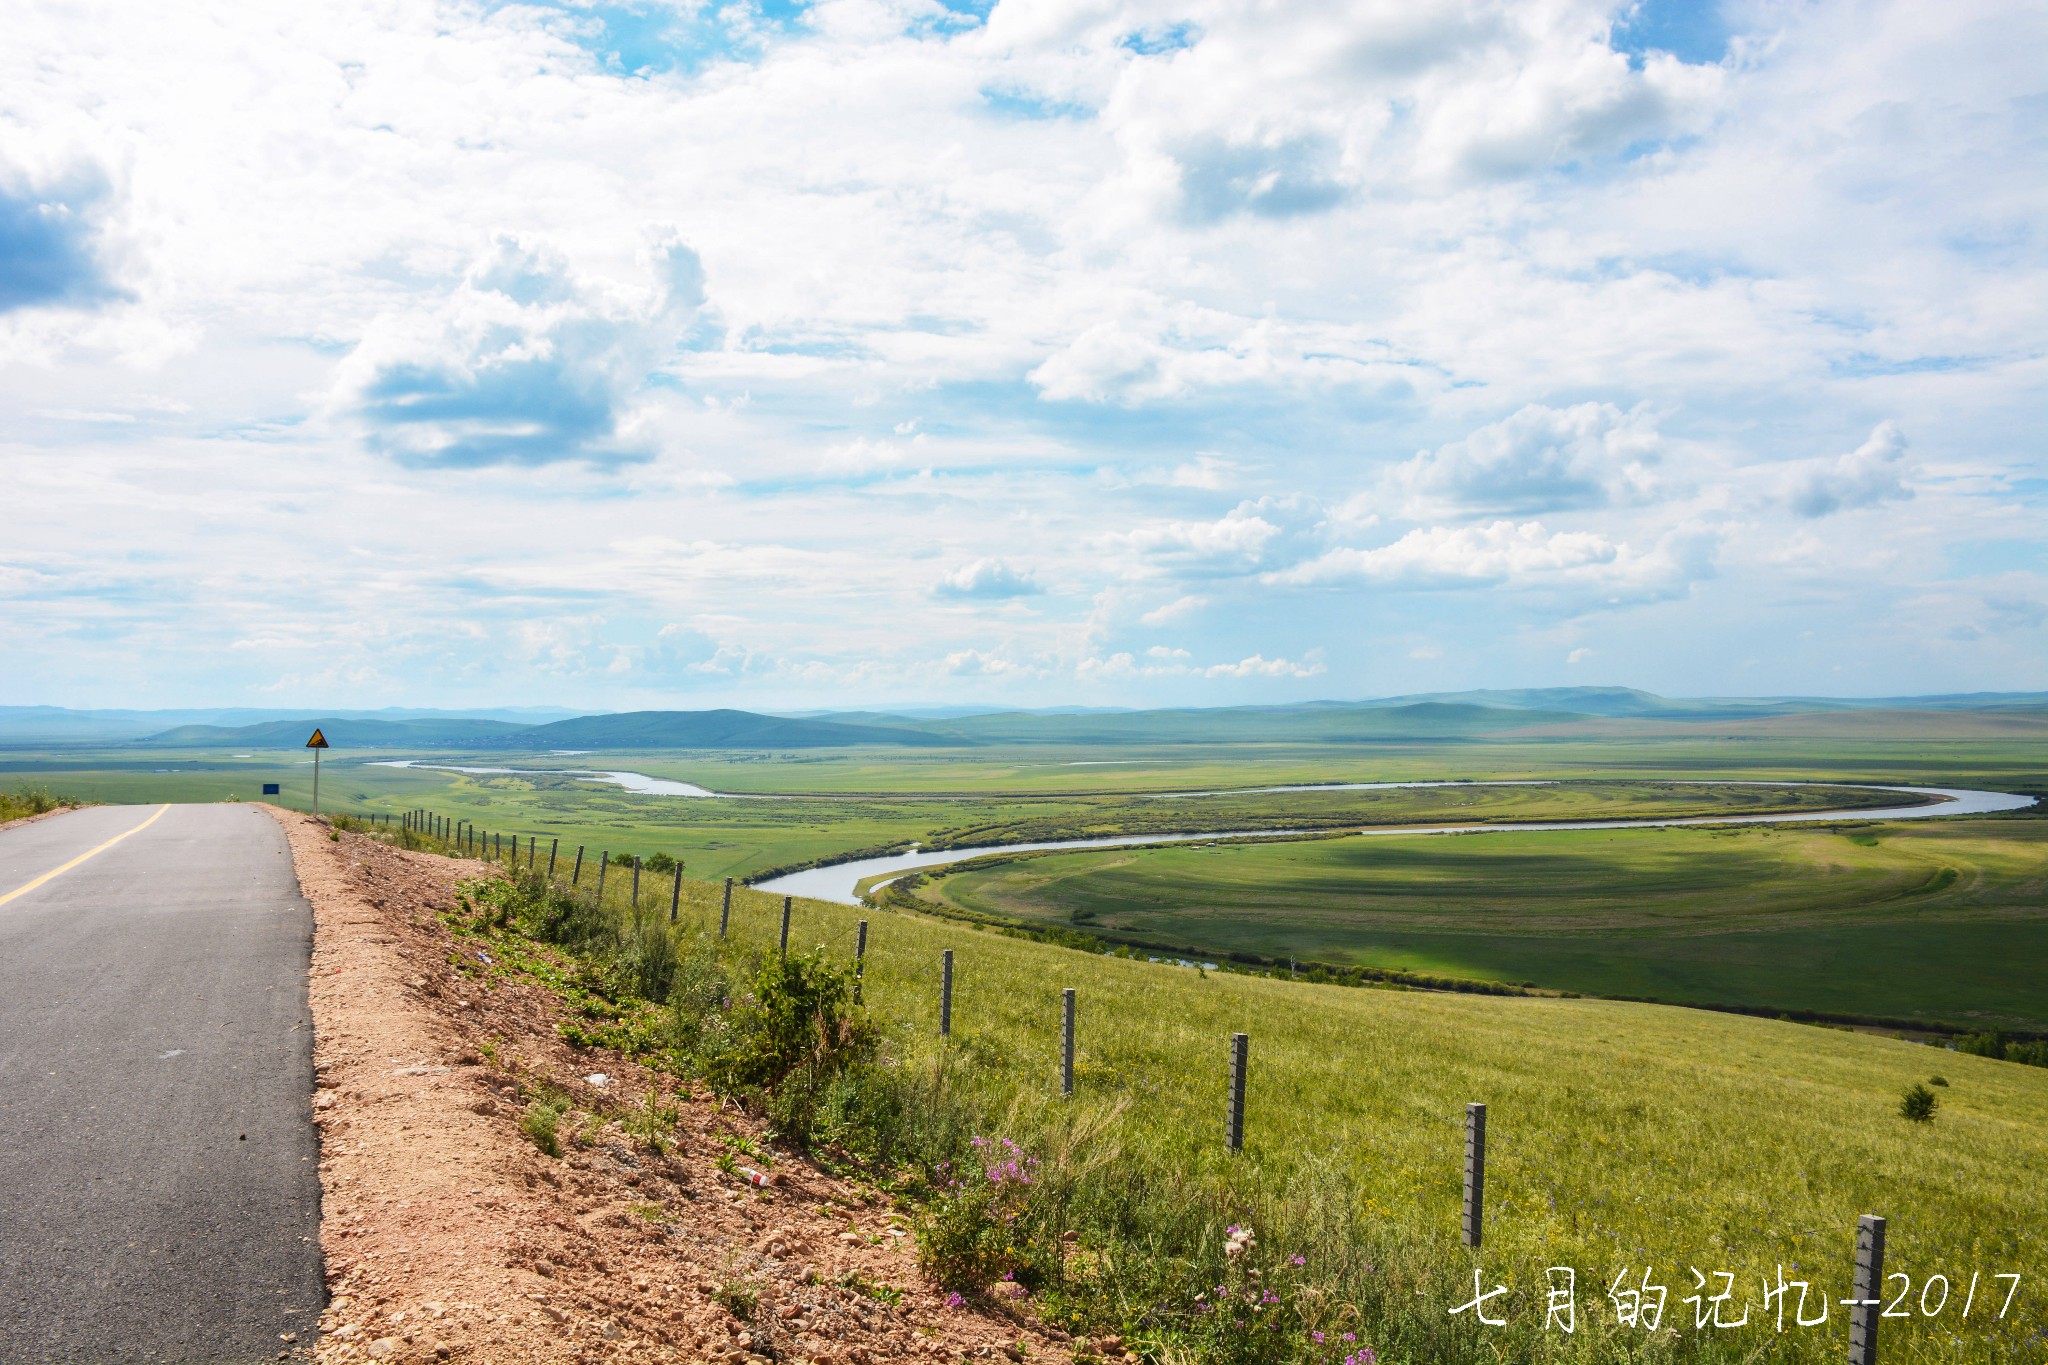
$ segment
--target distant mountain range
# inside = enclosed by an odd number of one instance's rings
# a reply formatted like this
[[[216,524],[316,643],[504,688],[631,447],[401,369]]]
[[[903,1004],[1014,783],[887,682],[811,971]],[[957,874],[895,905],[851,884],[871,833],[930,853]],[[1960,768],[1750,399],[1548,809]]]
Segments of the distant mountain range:
[[[2048,723],[2048,693],[1986,693],[1896,698],[1668,698],[1633,689],[1589,687],[1474,691],[1273,706],[1124,710],[1069,707],[1000,711],[925,706],[908,712],[860,711],[773,715],[730,709],[580,715],[550,708],[450,711],[74,711],[51,707],[0,707],[0,744],[15,746],[133,742],[153,747],[271,749],[301,746],[316,725],[336,749],[518,750],[795,750],[868,745],[918,748],[1026,744],[1149,744],[1203,742],[1363,743],[1475,738],[1517,730],[1601,722],[1725,723],[1859,712],[1975,713],[2023,724]]]

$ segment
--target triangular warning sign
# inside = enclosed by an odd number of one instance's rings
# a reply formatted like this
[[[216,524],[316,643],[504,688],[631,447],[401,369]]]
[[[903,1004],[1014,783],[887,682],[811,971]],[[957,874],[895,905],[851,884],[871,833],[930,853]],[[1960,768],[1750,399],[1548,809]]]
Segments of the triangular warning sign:
[[[330,746],[321,729],[317,727],[304,747],[311,749],[324,749]]]

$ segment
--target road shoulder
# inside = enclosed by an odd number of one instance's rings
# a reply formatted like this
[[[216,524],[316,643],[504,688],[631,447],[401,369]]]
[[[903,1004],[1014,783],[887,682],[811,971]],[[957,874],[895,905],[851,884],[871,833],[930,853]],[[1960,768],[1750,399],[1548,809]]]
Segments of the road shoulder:
[[[871,1365],[903,1359],[1048,1358],[1051,1342],[1011,1320],[949,1306],[917,1281],[908,1240],[876,1197],[785,1155],[773,1189],[755,1189],[717,1167],[727,1139],[764,1143],[760,1124],[603,1051],[572,1051],[556,1033],[560,1008],[534,983],[458,973],[458,942],[438,916],[455,905],[460,881],[492,874],[489,865],[406,851],[275,808],[316,921],[311,983],[329,1302],[316,1359],[323,1361],[811,1361],[823,1365]],[[545,1155],[522,1135],[519,1118],[540,1089],[569,1095],[575,1106],[559,1158]],[[626,1135],[619,1121],[652,1094],[681,1112],[666,1153]],[[736,1290],[759,1299],[745,1319],[730,1310]]]

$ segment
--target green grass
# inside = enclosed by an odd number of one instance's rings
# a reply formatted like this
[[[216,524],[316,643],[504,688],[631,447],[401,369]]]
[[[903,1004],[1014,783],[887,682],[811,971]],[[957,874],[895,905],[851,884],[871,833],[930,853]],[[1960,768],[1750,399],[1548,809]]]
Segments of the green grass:
[[[856,919],[872,919],[864,996],[887,1029],[889,1063],[970,1096],[986,1126],[1055,1161],[1099,1162],[1134,1188],[1169,1188],[1178,1204],[1216,1222],[1256,1220],[1263,1240],[1308,1254],[1335,1294],[1360,1296],[1364,1340],[1401,1361],[1841,1360],[1847,1320],[1835,1305],[1827,1327],[1777,1336],[1761,1325],[1760,1282],[1780,1265],[1837,1300],[1847,1294],[1856,1216],[1874,1211],[1890,1219],[1887,1269],[1910,1276],[1913,1295],[1936,1272],[1958,1287],[1944,1319],[1886,1322],[1886,1361],[2031,1361],[2041,1357],[2041,1278],[2048,1264],[2048,1071],[1935,1050],[1895,1039],[1780,1022],[1616,1001],[1482,997],[1335,987],[1178,968],[1075,952],[926,917],[797,902],[792,945],[850,959]],[[1483,1253],[1456,1245],[1464,1105],[1489,1104],[1489,1216]],[[1680,1332],[1652,1343],[1614,1326],[1603,1292],[1618,1271],[1643,1274],[1671,1287],[1665,1325]],[[1753,1325],[1731,1332],[1693,1331],[1690,1268],[1734,1273]],[[1242,1029],[1252,1036],[1246,1151],[1230,1158],[1219,1143],[1228,1035]],[[1541,1331],[1545,1267],[1576,1268],[1581,1331],[1573,1338]],[[739,953],[772,951],[780,902],[742,889],[736,900],[732,944]],[[1056,1098],[1059,990],[1079,990],[1079,1095]],[[1511,1326],[1489,1335],[1448,1314],[1471,1295],[1475,1267],[1488,1285],[1507,1283]],[[2014,1315],[2000,1324],[1987,1311],[1983,1286],[1971,1321],[1959,1321],[1961,1286],[2006,1271],[2024,1276]],[[718,887],[688,881],[677,934],[688,945],[716,928]],[[957,952],[954,1039],[936,1037],[939,952]],[[1937,1072],[1947,1079],[1932,1123],[1900,1117],[1902,1095]],[[1092,1205],[1071,1211],[1082,1227],[1139,1226],[1131,1210]]]
[[[53,795],[47,788],[23,783],[10,789],[0,790],[0,823],[46,813],[64,806],[77,804],[76,799]]]
[[[932,876],[913,894],[971,912],[1162,947],[1394,969],[1615,996],[2035,1029],[2048,1028],[2048,983],[2036,966],[2048,958],[2048,820],[2000,818],[1824,828],[1658,829],[1451,836],[1376,835],[1297,842],[1018,855]]]
[[[1357,751],[1277,745],[1191,745],[1117,749],[1105,765],[1101,750],[1051,748],[917,752],[847,751],[821,755],[412,755],[478,767],[588,764],[692,781],[717,790],[812,793],[814,800],[699,800],[631,795],[566,775],[478,775],[378,766],[360,754],[330,754],[322,767],[324,808],[395,815],[413,807],[587,849],[682,855],[694,875],[741,876],[907,842],[947,845],[1108,832],[1328,826],[1382,820],[1541,819],[1610,814],[1734,811],[1760,798],[1744,788],[1678,788],[1657,779],[1652,756],[1672,775],[1821,780],[1836,774],[1868,781],[2004,781],[2012,774],[1981,774],[1986,746],[1946,746],[1954,768],[1930,773],[1944,746],[1932,740],[1906,761],[1852,759],[1847,745],[1731,745],[1710,763],[1655,741],[1585,745],[1452,743]],[[283,784],[282,804],[305,810],[311,803],[311,766],[303,752],[139,751],[127,749],[8,751],[0,773],[106,802],[253,800],[266,780]],[[1300,793],[1157,801],[1142,793],[1276,784],[1443,778],[1568,778],[1574,786],[1381,793]],[[2003,753],[2048,786],[2048,760],[2017,742]]]

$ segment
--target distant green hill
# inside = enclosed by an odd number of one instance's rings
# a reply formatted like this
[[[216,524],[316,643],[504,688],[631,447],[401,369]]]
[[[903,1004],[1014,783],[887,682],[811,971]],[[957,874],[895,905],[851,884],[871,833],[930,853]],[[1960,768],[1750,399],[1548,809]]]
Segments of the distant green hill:
[[[964,743],[1055,744],[1215,743],[1345,743],[1475,736],[1537,724],[1569,722],[1588,718],[1581,713],[1512,709],[1463,703],[1428,701],[1396,706],[1320,703],[1295,706],[1163,710],[1117,713],[1046,714],[1018,712],[905,724]]]
[[[838,721],[776,717],[727,709],[703,711],[645,711],[583,717],[524,729],[497,742],[523,749],[795,749],[867,745],[942,746],[958,742],[905,724],[890,726],[850,724]]]
[[[137,742],[162,747],[271,749],[303,746],[317,726],[334,749],[469,746],[524,732],[531,727],[499,721],[450,718],[390,720],[311,716],[301,719],[270,721],[244,726],[184,725],[149,736]]]

